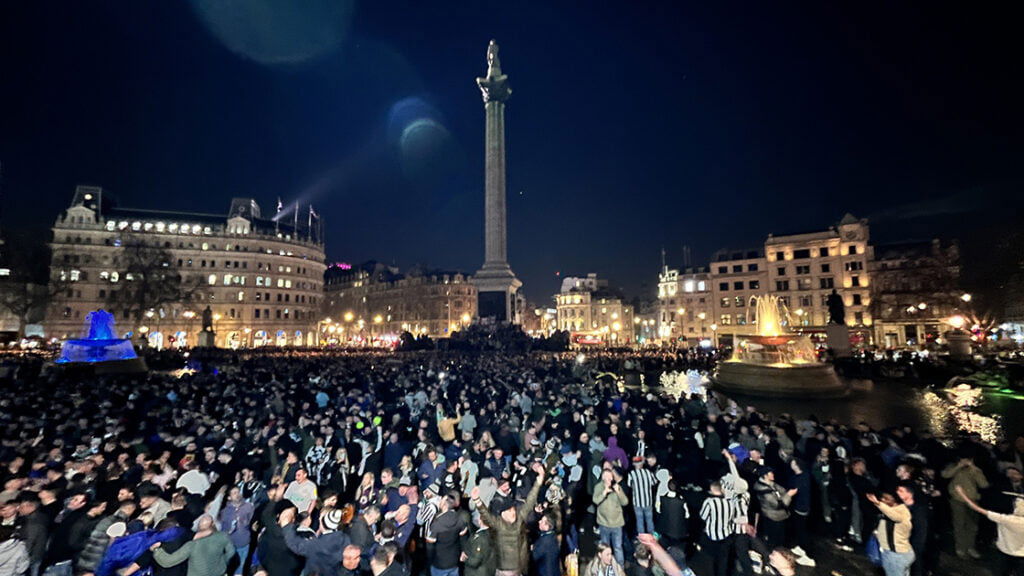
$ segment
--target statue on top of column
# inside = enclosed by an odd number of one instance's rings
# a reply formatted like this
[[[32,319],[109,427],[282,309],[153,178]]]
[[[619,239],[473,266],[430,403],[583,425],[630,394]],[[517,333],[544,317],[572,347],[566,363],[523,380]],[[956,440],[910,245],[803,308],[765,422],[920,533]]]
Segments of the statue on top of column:
[[[481,90],[485,103],[492,101],[502,101],[507,100],[511,93],[511,89],[508,84],[508,80],[506,75],[502,73],[499,55],[499,46],[493,38],[488,45],[487,56],[487,61],[488,65],[487,76],[482,78],[478,77],[477,82]]]

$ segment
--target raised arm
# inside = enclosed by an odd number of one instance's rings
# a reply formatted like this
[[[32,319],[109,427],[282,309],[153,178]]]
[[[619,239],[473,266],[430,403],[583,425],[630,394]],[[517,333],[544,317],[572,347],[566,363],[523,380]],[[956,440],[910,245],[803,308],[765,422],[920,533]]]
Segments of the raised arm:
[[[545,471],[543,466],[539,463],[534,463],[532,468],[537,475],[535,482],[527,496],[524,506],[524,510],[532,510],[535,508],[539,494],[545,478]]]
[[[470,495],[471,501],[474,505],[477,512],[479,512],[481,517],[488,527],[494,528],[496,525],[496,519],[490,512],[487,506],[482,501],[479,496],[479,485],[472,489]]]
[[[669,553],[664,549],[653,535],[649,534],[639,534],[638,539],[641,543],[647,546],[651,552],[653,558],[666,574],[666,576],[681,576],[681,569]]]

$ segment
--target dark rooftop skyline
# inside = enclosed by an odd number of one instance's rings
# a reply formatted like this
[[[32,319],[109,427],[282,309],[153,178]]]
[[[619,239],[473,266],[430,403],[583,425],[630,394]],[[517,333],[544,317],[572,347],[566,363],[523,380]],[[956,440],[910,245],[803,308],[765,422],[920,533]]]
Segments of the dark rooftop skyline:
[[[441,9],[433,3],[253,0],[254,13],[220,14],[211,0],[175,3],[7,3],[0,7],[0,62],[5,89],[0,96],[0,226],[49,226],[80,183],[100,185],[118,195],[124,206],[217,213],[235,196],[253,196],[265,207],[311,200],[325,219],[329,261],[380,261],[471,271],[483,262],[483,105],[473,78],[484,73],[486,42],[496,37],[514,92],[507,109],[510,235],[510,260],[531,299],[541,302],[558,288],[557,271],[593,271],[634,292],[653,281],[665,246],[671,266],[682,267],[681,246],[690,246],[697,266],[722,247],[757,248],[769,233],[827,228],[848,212],[870,219],[876,240],[956,235],[984,246],[988,226],[1021,212],[1022,92],[1017,70],[1014,19],[994,6],[931,3],[754,5],[734,6],[687,2],[593,5],[583,12],[573,3],[482,2]]]

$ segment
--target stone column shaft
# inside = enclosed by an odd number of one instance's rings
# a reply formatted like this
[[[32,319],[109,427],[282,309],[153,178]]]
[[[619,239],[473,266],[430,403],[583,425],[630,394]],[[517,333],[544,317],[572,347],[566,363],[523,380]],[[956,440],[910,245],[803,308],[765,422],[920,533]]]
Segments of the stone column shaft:
[[[493,100],[486,104],[485,169],[485,267],[507,267],[507,236],[506,189],[504,125],[504,102]]]

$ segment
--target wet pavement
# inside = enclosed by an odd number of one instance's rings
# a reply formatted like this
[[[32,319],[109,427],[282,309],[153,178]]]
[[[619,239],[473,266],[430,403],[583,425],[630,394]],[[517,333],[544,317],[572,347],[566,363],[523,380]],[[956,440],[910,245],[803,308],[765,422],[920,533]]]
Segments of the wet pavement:
[[[929,429],[940,437],[954,437],[958,431],[978,432],[990,442],[1003,435],[1010,438],[1024,432],[1024,396],[985,389],[974,392],[956,393],[895,381],[848,380],[850,393],[840,398],[820,399],[778,398],[733,394],[728,394],[740,407],[753,406],[772,415],[787,413],[796,418],[804,418],[814,414],[821,421],[834,418],[838,421],[853,424],[864,421],[878,429],[886,428],[894,425],[907,424],[917,429]],[[693,374],[662,379],[664,389],[676,392],[687,390],[699,390],[701,375]]]

